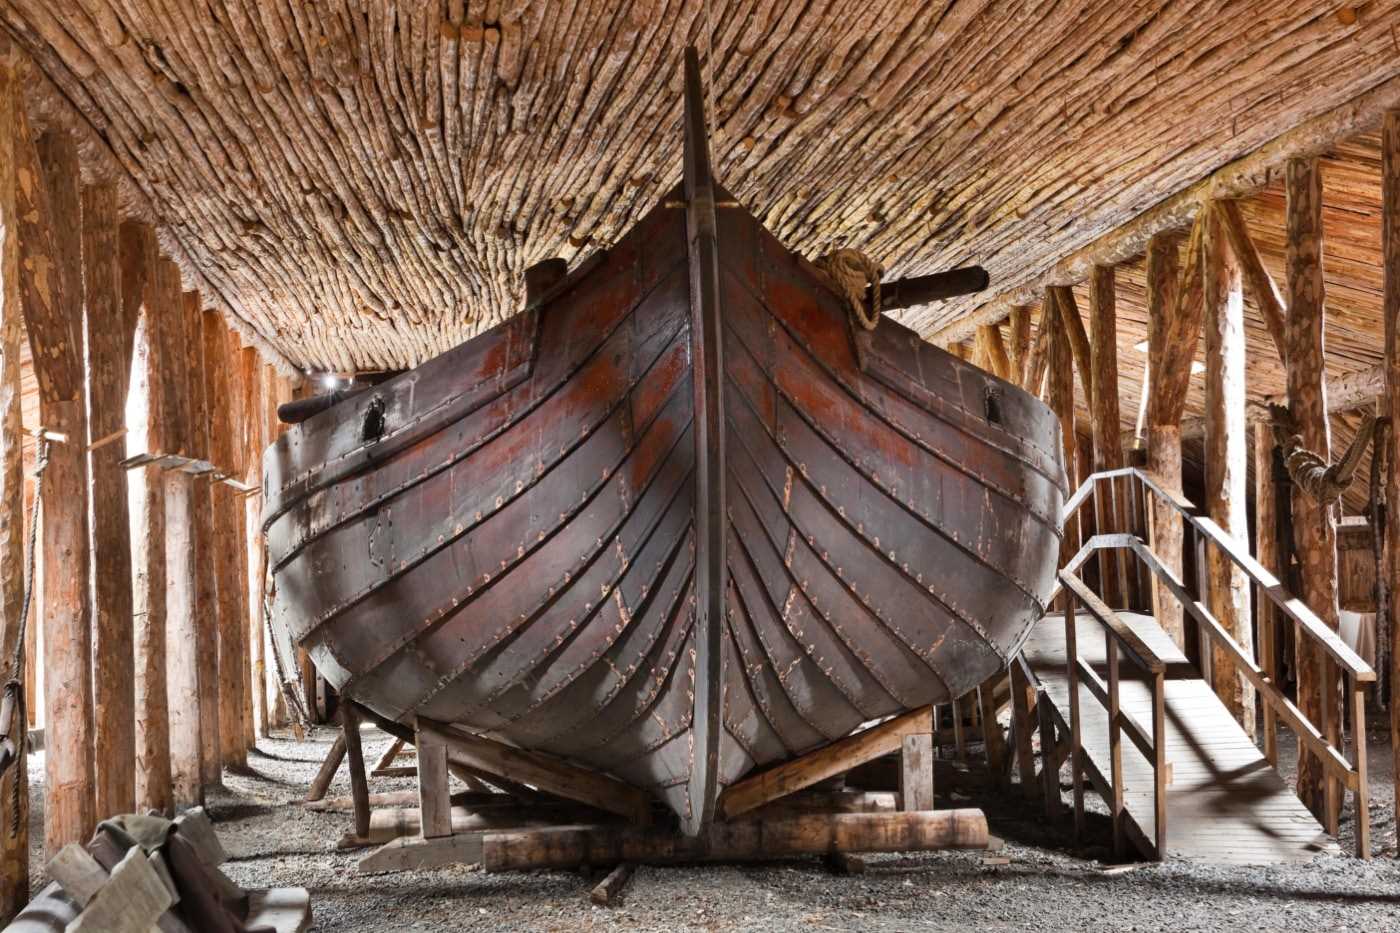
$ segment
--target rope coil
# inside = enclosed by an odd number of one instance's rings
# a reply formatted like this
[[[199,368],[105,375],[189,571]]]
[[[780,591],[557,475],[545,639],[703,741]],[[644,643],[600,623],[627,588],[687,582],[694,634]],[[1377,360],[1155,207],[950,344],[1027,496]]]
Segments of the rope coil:
[[[834,282],[846,299],[853,316],[865,330],[872,331],[878,326],[881,314],[881,293],[880,284],[884,271],[882,266],[860,251],[853,249],[840,249],[819,257],[814,264]],[[871,295],[868,310],[866,297],[867,292]]]

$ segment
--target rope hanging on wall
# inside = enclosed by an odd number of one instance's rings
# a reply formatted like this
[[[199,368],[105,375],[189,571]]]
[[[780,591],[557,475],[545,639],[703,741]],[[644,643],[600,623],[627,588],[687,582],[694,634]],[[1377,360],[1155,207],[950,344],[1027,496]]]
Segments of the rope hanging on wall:
[[[882,266],[860,251],[853,249],[840,249],[819,257],[814,264],[834,282],[847,300],[851,313],[864,329],[873,331],[878,325],[881,313],[881,300],[880,283],[884,271]],[[868,309],[866,297],[868,291],[870,297]]]
[[[1351,484],[1363,454],[1370,443],[1376,424],[1375,414],[1368,414],[1343,457],[1335,463],[1329,463],[1326,459],[1302,446],[1302,440],[1290,410],[1285,406],[1271,404],[1269,408],[1272,420],[1275,442],[1281,447],[1287,472],[1294,484],[1320,504],[1330,506],[1337,502]]]

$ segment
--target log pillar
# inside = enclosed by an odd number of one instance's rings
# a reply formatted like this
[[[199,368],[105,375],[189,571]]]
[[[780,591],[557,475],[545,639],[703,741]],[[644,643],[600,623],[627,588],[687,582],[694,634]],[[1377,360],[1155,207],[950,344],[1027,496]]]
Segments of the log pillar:
[[[1305,447],[1325,459],[1330,458],[1330,432],[1327,414],[1324,362],[1324,317],[1325,295],[1322,264],[1322,201],[1320,172],[1317,159],[1292,159],[1286,168],[1287,257],[1288,315],[1286,321],[1288,402]],[[1331,628],[1338,628],[1337,566],[1334,522],[1330,511],[1296,488],[1292,497],[1293,528],[1301,572],[1304,602]],[[1335,739],[1339,706],[1339,681],[1313,640],[1299,638],[1297,648],[1298,693],[1301,710],[1331,740]],[[1340,798],[1317,760],[1300,750],[1298,795],[1329,829],[1335,827]]]
[[[1092,397],[1090,401],[1092,418],[1093,468],[1095,472],[1118,469],[1124,466],[1121,438],[1116,323],[1115,271],[1112,266],[1095,266],[1091,275],[1089,311],[1090,315],[1090,353]],[[1128,530],[1128,498],[1130,487],[1126,479],[1101,484],[1095,495],[1097,532],[1101,534]],[[1132,583],[1136,578],[1128,572],[1131,565],[1126,554],[1105,551],[1100,553],[1100,568],[1104,598],[1110,606],[1126,608],[1134,606]]]
[[[1074,422],[1073,368],[1070,344],[1062,321],[1057,314],[1047,313],[1056,306],[1053,290],[1047,290],[1045,302],[1046,313],[1042,316],[1041,327],[1048,328],[1047,365],[1048,386],[1047,393],[1049,406],[1059,419],[1062,435],[1064,464],[1071,492],[1078,488],[1079,478],[1076,466],[1078,447]],[[1071,515],[1064,523],[1061,550],[1061,566],[1073,557],[1079,546],[1079,517]]]
[[[95,825],[92,688],[92,640],[89,595],[87,424],[81,339],[82,327],[81,212],[77,148],[65,132],[49,132],[31,147],[27,123],[21,112],[19,139],[23,161],[18,184],[21,273],[26,323],[39,387],[41,421],[48,430],[65,435],[67,442],[51,444],[43,481],[42,530],[45,573],[42,578],[44,635],[46,762],[45,843],[50,856],[70,842],[86,842]]]
[[[213,519],[213,578],[217,579],[218,725],[221,759],[226,766],[245,767],[246,759],[243,708],[246,698],[243,675],[246,651],[247,618],[239,596],[246,589],[241,578],[239,553],[244,546],[235,526],[235,510],[243,508],[228,485],[216,482],[209,484],[207,508]],[[234,454],[233,394],[225,327],[217,312],[201,312],[198,321],[204,346],[204,380],[209,412],[209,458],[219,470],[235,475]]]
[[[170,748],[174,802],[177,810],[202,804],[204,783],[199,654],[211,646],[202,645],[197,613],[196,548],[193,514],[193,478],[176,468],[162,473],[165,524],[166,628],[166,666],[170,724]],[[185,315],[178,268],[170,260],[162,258],[157,265],[156,284],[162,295],[158,310],[166,319],[157,330],[162,341],[162,413],[164,425],[165,454],[187,454],[190,449],[190,408]]]
[[[1153,390],[1148,399],[1147,423],[1147,467],[1169,491],[1182,491],[1181,420],[1199,328],[1199,304],[1191,300],[1191,294],[1199,295],[1197,258],[1203,233],[1199,218],[1188,239],[1185,269],[1180,268],[1178,238],[1160,233],[1150,240],[1147,255],[1148,355],[1153,364]],[[1153,497],[1151,501],[1151,547],[1166,568],[1180,579],[1183,572],[1183,522],[1176,512]],[[1183,607],[1162,583],[1153,583],[1153,615],[1179,648],[1186,649]]]
[[[1241,265],[1230,248],[1219,209],[1208,205],[1203,244],[1203,282],[1206,359],[1205,411],[1205,507],[1216,524],[1247,547],[1246,487],[1247,461],[1244,307]],[[1208,601],[1213,615],[1247,655],[1254,654],[1249,582],[1243,573],[1218,547],[1207,547]],[[1252,739],[1256,731],[1254,686],[1243,678],[1226,650],[1213,642],[1210,674],[1214,691]]]
[[[191,538],[193,545],[195,622],[198,641],[197,655],[201,749],[201,781],[205,787],[222,784],[219,686],[220,638],[218,591],[214,552],[214,522],[209,474],[191,478]],[[191,291],[182,295],[182,315],[185,339],[184,374],[189,402],[189,420],[186,438],[188,457],[210,462],[210,408],[206,394],[205,344],[200,293]]]
[[[95,759],[103,765],[97,769],[96,814],[98,820],[132,811],[135,805],[135,713],[131,562],[126,472],[120,464],[125,447],[119,442],[124,428],[129,361],[120,279],[116,189],[104,183],[84,189],[82,197],[82,234],[89,383],[89,419],[93,444],[102,444],[90,453],[92,493],[91,522],[95,574],[93,594],[93,638]]]
[[[165,548],[164,543],[164,482],[158,466],[150,465],[128,473],[133,577],[133,617],[136,652],[135,691],[136,717],[136,807],[139,813],[151,810],[169,814],[173,809],[168,698],[166,678]],[[162,304],[169,296],[157,286],[158,253],[152,228],[129,221],[121,226],[124,301],[141,308],[134,335],[131,396],[133,417],[126,447],[129,454],[160,450],[163,445],[162,390],[159,376],[164,366],[161,330],[171,311]],[[143,270],[139,277],[129,272]]]
[[[1400,112],[1389,112],[1384,118],[1382,130],[1382,160],[1383,170],[1382,227],[1384,282],[1383,312],[1386,368],[1386,405],[1393,422],[1388,438],[1391,467],[1387,481],[1388,520],[1386,526],[1387,575],[1390,595],[1390,639],[1389,704],[1392,750],[1394,757],[1395,812],[1400,814],[1400,604],[1400,450],[1400,345]]]
[[[1274,463],[1276,447],[1270,424],[1258,423],[1252,426],[1254,457],[1256,516],[1255,558],[1264,568],[1281,580],[1285,578],[1280,557],[1277,491],[1274,480]],[[1270,599],[1260,598],[1257,605],[1258,640],[1261,668],[1274,684],[1278,684],[1280,673],[1278,667],[1279,617]],[[1262,745],[1265,756],[1274,766],[1278,765],[1276,718],[1272,704],[1264,703],[1262,707],[1264,733]]]
[[[18,57],[9,37],[0,36],[0,684],[17,676],[12,666],[17,653],[23,659],[28,634],[23,623],[24,505],[20,371],[21,342],[23,338],[16,189],[17,172],[16,121],[20,102]],[[18,705],[9,722],[0,721],[0,729],[16,738],[16,761],[0,784],[0,927],[8,923],[29,900],[29,819],[25,731],[29,723]],[[27,663],[24,681],[33,668]],[[18,800],[17,815],[10,805]]]

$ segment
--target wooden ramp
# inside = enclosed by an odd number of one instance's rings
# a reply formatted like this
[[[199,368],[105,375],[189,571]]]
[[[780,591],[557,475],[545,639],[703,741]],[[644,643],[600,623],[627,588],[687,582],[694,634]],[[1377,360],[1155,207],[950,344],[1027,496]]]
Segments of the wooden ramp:
[[[1166,759],[1172,769],[1167,794],[1167,856],[1215,863],[1264,864],[1307,860],[1322,852],[1335,852],[1339,849],[1294,794],[1159,625],[1149,616],[1120,611],[1119,616],[1169,665],[1165,690]],[[1070,712],[1064,616],[1052,613],[1036,625],[1022,655],[1051,703],[1059,728],[1069,730]],[[1153,855],[1153,775],[1150,763],[1130,741],[1122,742],[1127,837],[1148,857]],[[1104,796],[1109,786],[1110,762],[1107,711],[1082,683],[1079,701],[1082,745],[1091,779]],[[1079,655],[1102,677],[1107,675],[1104,629],[1081,612],[1075,620]],[[1120,683],[1121,708],[1147,726],[1152,722],[1151,690],[1125,662]]]

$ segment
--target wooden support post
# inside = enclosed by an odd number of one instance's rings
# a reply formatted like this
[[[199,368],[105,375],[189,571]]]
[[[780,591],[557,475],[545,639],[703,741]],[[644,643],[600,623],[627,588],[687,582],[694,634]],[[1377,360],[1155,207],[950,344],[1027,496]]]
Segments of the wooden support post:
[[[1325,459],[1331,457],[1324,371],[1325,296],[1322,265],[1322,200],[1320,171],[1316,159],[1293,159],[1287,164],[1286,179],[1288,317],[1285,328],[1288,342],[1287,377],[1289,406],[1302,438],[1302,445]],[[1337,574],[1335,532],[1331,513],[1306,494],[1295,490],[1292,509],[1296,551],[1301,565],[1303,600],[1329,627],[1338,628]],[[1299,705],[1308,719],[1321,725],[1325,710],[1338,710],[1339,681],[1313,641],[1299,638],[1297,664]],[[1336,780],[1326,777],[1320,762],[1300,748],[1297,791],[1307,806],[1326,825],[1334,825],[1341,796],[1331,789]],[[1324,736],[1335,744],[1338,716],[1333,715]]]
[[[999,671],[985,680],[977,689],[977,699],[979,718],[979,725],[983,740],[984,753],[989,771],[999,783],[1004,781],[1006,754],[1006,740],[997,717],[997,706],[994,695],[996,686],[1007,674],[1003,671]]]
[[[1032,738],[1033,729],[1032,718],[1036,704],[1036,695],[1018,658],[1011,662],[1010,668],[1013,727],[1017,764],[1022,796],[1031,797],[1036,793],[1035,780],[1034,753]]]
[[[198,655],[208,647],[201,644],[198,624],[192,478],[178,469],[163,472],[165,531],[167,655],[166,674],[169,705],[172,779],[175,806],[179,809],[202,805],[204,780],[200,698],[200,665]],[[163,341],[161,381],[167,452],[187,453],[190,449],[190,409],[185,318],[178,269],[172,261],[163,258],[157,263],[156,288],[161,294],[158,313],[165,313],[167,319],[158,330]]]
[[[223,483],[212,482],[206,505],[211,517],[213,577],[217,582],[217,683],[219,756],[226,767],[245,768],[247,760],[243,709],[246,699],[243,671],[246,661],[248,624],[241,597],[246,591],[239,554],[247,548],[239,533],[243,506],[232,489]],[[208,458],[220,471],[230,471],[234,458],[234,405],[238,402],[232,389],[226,330],[217,311],[199,312],[197,321],[204,350],[204,393],[209,411]]]
[[[1049,330],[1047,351],[1048,377],[1047,393],[1049,406],[1058,418],[1062,434],[1064,463],[1070,490],[1077,490],[1081,480],[1076,467],[1078,446],[1075,427],[1073,381],[1073,364],[1070,345],[1061,317],[1056,309],[1055,291],[1051,289],[1046,292],[1045,309],[1042,315],[1041,328]],[[1073,557],[1078,548],[1079,522],[1077,514],[1065,518],[1061,548],[1061,566]]]
[[[222,745],[220,732],[219,670],[220,634],[214,548],[214,526],[209,478],[201,476],[190,480],[191,539],[193,544],[194,612],[199,649],[197,654],[201,751],[201,781],[205,787],[221,785],[222,781]],[[182,313],[185,341],[185,375],[189,405],[189,420],[187,428],[187,456],[206,462],[210,460],[210,412],[206,392],[205,351],[200,293],[191,291],[182,295]]]
[[[33,147],[25,119],[20,116],[22,160],[18,185],[21,280],[26,321],[40,394],[40,418],[45,428],[66,436],[67,443],[52,443],[44,476],[42,525],[45,573],[42,578],[44,633],[46,773],[45,833],[46,851],[53,855],[67,843],[87,841],[95,825],[91,641],[88,564],[89,560],[86,403],[81,340],[82,329],[81,218],[78,157],[75,142],[64,132],[48,132]]]
[[[17,674],[10,668],[17,651],[23,652],[24,490],[22,444],[20,343],[23,338],[16,189],[18,163],[16,149],[21,73],[17,52],[8,36],[0,36],[0,677],[7,681]],[[16,761],[0,784],[0,925],[8,924],[30,898],[29,855],[26,720],[17,706],[10,722],[0,721],[0,729],[16,738]],[[18,813],[12,808],[11,801],[18,801]],[[26,663],[26,678],[34,668]]]
[[[136,810],[171,813],[173,805],[166,664],[164,506],[163,478],[158,467],[148,466],[128,473],[133,571],[133,614],[136,655],[135,690],[136,718]],[[128,222],[121,226],[124,303],[142,308],[134,337],[133,408],[138,413],[127,440],[128,453],[164,449],[160,374],[165,365],[160,330],[168,319],[167,296],[156,284],[158,258],[154,233],[149,226]],[[145,270],[140,276],[126,274],[136,267]]]
[[[749,776],[728,787],[719,800],[720,812],[727,820],[849,770],[866,762],[901,749],[903,736],[935,732],[931,706],[905,714],[837,741],[800,757]]]
[[[1281,580],[1285,578],[1280,560],[1277,496],[1274,479],[1274,460],[1276,447],[1270,425],[1260,423],[1253,426],[1256,520],[1255,557],[1264,568]],[[1272,684],[1279,686],[1278,655],[1279,619],[1271,599],[1261,598],[1257,601],[1258,637],[1261,668]],[[1272,765],[1278,766],[1276,715],[1272,704],[1263,702],[1263,753]]]
[[[1383,185],[1382,211],[1384,294],[1382,316],[1384,324],[1386,384],[1386,408],[1392,419],[1392,427],[1387,437],[1391,467],[1387,480],[1388,519],[1386,529],[1387,575],[1390,593],[1390,643],[1389,700],[1395,812],[1400,814],[1400,111],[1386,113],[1382,129]]]
[[[1172,492],[1182,492],[1181,420],[1200,328],[1202,308],[1199,258],[1204,231],[1202,217],[1198,216],[1186,245],[1185,265],[1178,265],[1178,239],[1162,235],[1154,236],[1149,243],[1147,262],[1147,285],[1149,357],[1153,362],[1153,390],[1147,406],[1147,466]],[[1183,571],[1183,522],[1171,507],[1152,502],[1151,546],[1165,567],[1180,577]],[[1167,588],[1158,581],[1153,586],[1153,614],[1179,648],[1186,648],[1183,608]]]
[[[1118,469],[1124,465],[1121,439],[1117,352],[1115,272],[1112,266],[1095,266],[1091,276],[1089,302],[1091,379],[1085,380],[1086,388],[1093,387],[1090,399],[1094,472]],[[1101,485],[1094,496],[1097,532],[1102,534],[1128,530],[1127,501],[1129,487],[1127,479],[1118,479]],[[1137,604],[1124,555],[1105,550],[1099,553],[1103,597],[1109,606],[1127,608]]]
[[[415,740],[421,821],[421,834],[425,839],[449,835],[452,831],[450,794],[446,745],[437,732],[430,730],[418,730]]]
[[[1034,341],[1027,360],[1023,368],[1022,388],[1039,398],[1044,398],[1044,386],[1048,360],[1051,323],[1058,321],[1058,314],[1052,292],[1048,288],[1044,294]]]
[[[934,810],[934,776],[932,735],[928,733],[916,733],[903,736],[901,742],[901,766],[900,779],[901,809],[907,811]]]
[[[1253,243],[1237,201],[1222,200],[1213,203],[1212,207],[1218,211],[1217,222],[1223,225],[1223,231],[1229,241],[1230,247],[1273,341],[1280,360],[1286,360],[1285,310],[1279,290],[1265,267]]]
[[[125,448],[115,443],[93,450],[90,457],[92,492],[92,541],[96,572],[93,599],[94,717],[96,775],[95,813],[97,820],[132,811],[135,805],[135,715],[131,561],[126,473],[120,464]],[[82,236],[89,381],[89,420],[93,438],[102,438],[124,429],[129,360],[120,278],[116,189],[108,183],[85,188],[82,194]]]
[[[1030,353],[1031,320],[1030,307],[1018,306],[1012,309],[1009,319],[1009,345],[1008,350],[1011,366],[1010,381],[1020,386],[1024,386],[1026,379]]]
[[[1205,507],[1218,526],[1247,547],[1246,488],[1247,469],[1244,306],[1240,265],[1229,245],[1221,212],[1213,204],[1204,210],[1207,216],[1203,240],[1203,280],[1206,369]],[[1212,614],[1250,657],[1254,646],[1249,583],[1242,570],[1217,547],[1207,547],[1208,598]],[[1210,672],[1213,688],[1231,714],[1252,738],[1256,733],[1255,690],[1234,665],[1230,652],[1214,642]]]
[[[1004,379],[1011,379],[1011,365],[998,325],[982,325],[978,330],[976,339],[986,365],[983,367],[998,377]]]
[[[309,788],[305,801],[314,802],[323,799],[338,770],[346,755],[347,746],[343,730],[336,738],[321,765]]]
[[[339,716],[346,747],[354,809],[355,833],[361,836],[368,834],[370,817],[368,787],[361,740],[360,727],[361,719],[356,705],[347,698],[342,698],[339,709]]]
[[[1056,724],[1054,713],[1049,702],[1043,694],[1038,694],[1035,706],[1038,717],[1042,767],[1041,772],[1041,787],[1046,819],[1053,822],[1059,819],[1063,810],[1059,782],[1060,760],[1057,753]]]

